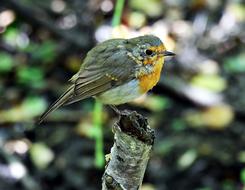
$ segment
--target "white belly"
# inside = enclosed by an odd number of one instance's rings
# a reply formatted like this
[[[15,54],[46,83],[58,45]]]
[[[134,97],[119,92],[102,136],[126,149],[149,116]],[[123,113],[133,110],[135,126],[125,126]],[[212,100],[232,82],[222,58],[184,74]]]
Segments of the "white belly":
[[[100,100],[102,103],[107,104],[112,104],[114,105],[123,104],[127,102],[129,102],[137,98],[143,94],[138,93],[140,92],[139,87],[139,83],[137,80],[133,80],[121,86],[119,86],[106,92],[105,92],[98,96],[96,98]]]

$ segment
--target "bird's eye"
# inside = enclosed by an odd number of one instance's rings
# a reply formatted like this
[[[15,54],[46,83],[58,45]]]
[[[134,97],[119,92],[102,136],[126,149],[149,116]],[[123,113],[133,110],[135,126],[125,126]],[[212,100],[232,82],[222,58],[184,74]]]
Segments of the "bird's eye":
[[[146,49],[145,51],[146,55],[150,55],[149,56],[153,54],[153,51],[149,49]]]

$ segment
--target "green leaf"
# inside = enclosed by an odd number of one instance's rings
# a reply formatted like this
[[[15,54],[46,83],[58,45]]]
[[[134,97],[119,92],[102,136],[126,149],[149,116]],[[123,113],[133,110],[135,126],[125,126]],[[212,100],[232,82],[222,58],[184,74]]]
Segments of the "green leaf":
[[[244,167],[241,171],[240,176],[240,178],[243,184],[245,184],[245,169]]]
[[[27,114],[28,114],[33,117],[36,116],[40,115],[46,108],[46,101],[43,99],[39,97],[30,97],[26,98],[22,104],[22,111],[26,113]]]
[[[135,9],[142,11],[148,15],[148,16],[155,17],[160,16],[162,13],[163,8],[163,4],[161,0],[150,0],[152,1],[146,0],[130,0],[129,3],[130,1],[130,6]]]
[[[171,126],[175,131],[181,131],[185,129],[186,127],[186,126],[183,120],[179,119],[174,119],[174,120]]]
[[[167,139],[160,141],[155,147],[155,152],[161,155],[165,155],[169,154],[169,153],[173,148],[175,144],[174,143],[172,140],[165,140]]]
[[[17,78],[20,83],[35,87],[39,87],[43,85],[44,81],[43,82],[44,75],[43,77],[43,72],[40,68],[36,67],[21,67],[23,68],[19,68],[17,72]]]
[[[51,62],[55,59],[56,55],[56,49],[57,47],[55,42],[50,40],[48,41],[46,41],[41,44],[37,44],[31,43],[25,51],[31,54],[33,59],[38,60],[40,60],[44,62]]]
[[[161,111],[165,109],[170,107],[171,106],[171,102],[168,98],[160,96],[150,96],[147,98],[147,102],[145,102],[146,106],[147,107],[155,111]]]
[[[19,34],[19,32],[16,27],[8,27],[6,31],[4,32],[3,36],[3,40],[9,45],[13,46],[17,46],[16,40]]]
[[[187,150],[178,160],[178,165],[181,169],[185,169],[192,165],[195,160],[196,160],[197,156],[198,156],[196,151],[193,149],[189,149],[191,150]]]
[[[0,72],[6,72],[10,71],[13,67],[14,63],[13,58],[8,54],[3,52],[1,53],[0,54]]]
[[[226,87],[226,81],[221,77],[217,75],[210,75],[200,74],[192,78],[191,83],[191,84],[196,86],[199,87],[205,88],[215,92],[219,92],[225,89]]]
[[[240,54],[236,56],[227,58],[226,60],[225,58],[224,65],[224,69],[228,72],[245,72],[245,54],[243,53],[241,54]]]
[[[140,102],[140,101],[135,103],[138,105],[144,107],[153,111],[161,111],[170,107],[171,107],[171,103],[170,99],[162,96],[152,95],[148,96],[146,96],[146,99],[144,101]]]

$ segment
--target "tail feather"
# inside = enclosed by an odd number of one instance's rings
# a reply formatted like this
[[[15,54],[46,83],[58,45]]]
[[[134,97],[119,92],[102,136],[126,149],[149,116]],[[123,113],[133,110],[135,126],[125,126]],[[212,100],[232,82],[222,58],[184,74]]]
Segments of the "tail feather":
[[[38,124],[40,124],[49,114],[57,109],[61,106],[65,104],[73,95],[74,91],[74,85],[73,85],[67,89],[67,91],[62,94],[54,103],[50,105],[48,109],[42,114],[38,120]]]

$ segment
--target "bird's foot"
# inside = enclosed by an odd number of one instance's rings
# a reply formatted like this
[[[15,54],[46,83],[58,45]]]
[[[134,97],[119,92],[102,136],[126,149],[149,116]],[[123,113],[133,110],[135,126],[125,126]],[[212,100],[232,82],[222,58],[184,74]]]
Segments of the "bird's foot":
[[[127,109],[123,110],[119,110],[115,105],[109,105],[118,116],[119,116],[131,113],[132,111]]]
[[[114,105],[110,105],[110,106],[116,114],[120,116],[121,114],[122,116],[122,111],[121,111]]]

